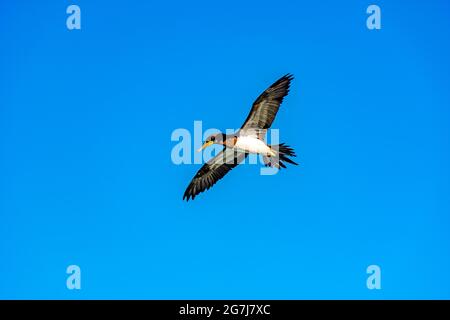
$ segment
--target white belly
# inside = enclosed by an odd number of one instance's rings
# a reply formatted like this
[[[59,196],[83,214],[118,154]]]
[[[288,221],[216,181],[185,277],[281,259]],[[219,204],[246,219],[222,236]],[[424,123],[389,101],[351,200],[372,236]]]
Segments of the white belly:
[[[257,153],[266,155],[267,154],[272,153],[270,148],[262,141],[254,137],[248,137],[242,136],[244,137],[238,137],[238,138],[234,147],[241,150],[251,153]]]

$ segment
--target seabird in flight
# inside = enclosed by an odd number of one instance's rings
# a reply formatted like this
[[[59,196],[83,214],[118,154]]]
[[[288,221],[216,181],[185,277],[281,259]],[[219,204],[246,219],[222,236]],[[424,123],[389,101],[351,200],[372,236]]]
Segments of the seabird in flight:
[[[246,158],[249,153],[261,154],[265,165],[278,168],[287,168],[283,162],[298,165],[288,157],[295,157],[294,150],[283,143],[276,145],[268,145],[265,141],[265,136],[268,129],[272,124],[284,97],[288,94],[290,83],[293,78],[289,73],[275,82],[256,99],[247,118],[241,128],[235,134],[225,134],[221,133],[210,135],[205,141],[202,147],[198,151],[214,144],[218,144],[223,145],[223,149],[213,158],[203,165],[193,178],[190,183],[185,192],[183,198],[189,201],[190,198],[194,199],[198,194],[208,189]]]

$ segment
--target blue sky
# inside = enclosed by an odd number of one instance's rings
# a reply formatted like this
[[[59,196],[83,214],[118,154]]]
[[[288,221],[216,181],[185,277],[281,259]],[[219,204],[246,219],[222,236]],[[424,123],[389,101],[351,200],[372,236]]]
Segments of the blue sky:
[[[450,199],[450,92],[450,19],[449,1],[375,1],[382,11],[382,30],[370,31],[366,27],[368,1],[225,1],[143,1],[112,2],[94,1],[0,2],[0,218],[0,298],[112,299],[245,299],[343,299],[450,298]],[[296,75],[291,91],[281,108],[273,127],[280,129],[281,140],[296,148],[300,165],[271,176],[260,176],[258,166],[243,166],[235,169],[208,192],[188,203],[181,201],[184,190],[200,165],[173,165],[171,133],[178,128],[192,129],[195,120],[203,121],[203,128],[237,128],[242,124],[254,99],[271,83],[287,72]],[[72,3],[81,7],[82,29],[70,31],[66,28],[66,7]],[[66,267],[75,263],[82,269],[82,290],[66,289]],[[366,289],[366,267],[373,264],[381,266],[382,290]]]

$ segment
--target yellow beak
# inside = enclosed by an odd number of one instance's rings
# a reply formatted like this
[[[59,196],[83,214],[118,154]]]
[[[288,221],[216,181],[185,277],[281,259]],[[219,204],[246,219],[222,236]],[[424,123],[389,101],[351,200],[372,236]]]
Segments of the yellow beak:
[[[209,142],[206,142],[202,145],[203,146],[196,151],[199,152],[207,147],[214,144],[213,143],[212,141],[211,141],[207,141]]]

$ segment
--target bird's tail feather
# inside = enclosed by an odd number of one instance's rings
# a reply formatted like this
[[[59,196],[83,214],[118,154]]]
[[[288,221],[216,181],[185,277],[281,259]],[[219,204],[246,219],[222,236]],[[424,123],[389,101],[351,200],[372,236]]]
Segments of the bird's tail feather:
[[[296,157],[295,151],[290,147],[283,143],[276,145],[270,145],[270,148],[274,151],[276,155],[273,157],[263,156],[263,159],[265,166],[280,168],[286,168],[286,166],[284,162],[289,163],[295,165],[299,165],[291,159],[288,157]]]

